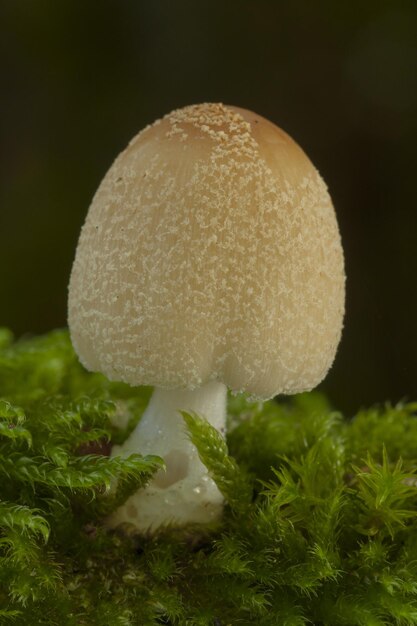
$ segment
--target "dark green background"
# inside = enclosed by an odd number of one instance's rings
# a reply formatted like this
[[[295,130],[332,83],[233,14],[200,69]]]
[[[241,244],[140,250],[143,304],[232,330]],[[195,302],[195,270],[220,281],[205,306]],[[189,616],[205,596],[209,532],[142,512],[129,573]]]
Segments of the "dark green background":
[[[1,116],[0,207],[0,323],[11,327],[17,335],[43,332],[66,323],[66,288],[77,237],[93,193],[115,156],[141,127],[174,108],[201,101],[221,101],[255,110],[286,129],[303,147],[327,181],[336,207],[345,248],[348,279],[346,326],[336,362],[323,386],[336,405],[349,413],[364,404],[407,397],[417,399],[417,171],[417,2],[376,1],[348,2],[334,0],[322,2],[155,0],[142,1],[3,0],[0,5]]]

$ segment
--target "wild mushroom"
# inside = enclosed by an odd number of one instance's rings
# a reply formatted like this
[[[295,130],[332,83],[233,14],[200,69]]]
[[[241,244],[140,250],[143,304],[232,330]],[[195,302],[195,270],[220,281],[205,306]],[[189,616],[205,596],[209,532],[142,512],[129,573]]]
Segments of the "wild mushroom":
[[[324,378],[334,358],[341,334],[344,310],[344,261],[336,217],[325,183],[300,147],[281,129],[253,112],[221,104],[200,104],[176,110],[141,131],[111,166],[93,199],[79,241],[69,286],[69,326],[74,347],[86,369],[102,372],[111,379],[155,387],[150,403],[135,431],[121,447],[114,447],[113,454],[148,453],[159,454],[166,460],[166,473],[160,472],[148,486],[133,496],[112,516],[112,525],[127,521],[143,531],[168,523],[206,522],[220,515],[223,499],[187,437],[179,410],[195,410],[223,433],[225,426],[227,388],[263,399],[310,390]]]

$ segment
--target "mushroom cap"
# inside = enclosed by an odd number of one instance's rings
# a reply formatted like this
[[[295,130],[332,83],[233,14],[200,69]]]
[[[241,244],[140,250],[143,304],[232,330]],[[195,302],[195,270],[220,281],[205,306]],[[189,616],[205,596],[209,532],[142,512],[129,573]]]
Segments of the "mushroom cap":
[[[174,111],[142,130],[116,159],[96,191],[81,233],[69,285],[69,326],[73,344],[85,368],[133,385],[152,385],[164,388],[195,388],[213,379],[222,382],[235,392],[245,391],[261,399],[313,389],[325,376],[334,359],[343,326],[345,282],[343,253],[335,213],[325,183],[301,148],[280,128],[251,111],[216,103],[193,105]]]

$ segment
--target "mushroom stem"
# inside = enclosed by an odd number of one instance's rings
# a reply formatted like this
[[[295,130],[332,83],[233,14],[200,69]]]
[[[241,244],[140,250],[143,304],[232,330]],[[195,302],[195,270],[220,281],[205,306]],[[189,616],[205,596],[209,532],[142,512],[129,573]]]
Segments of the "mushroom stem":
[[[140,490],[132,496],[108,519],[111,526],[116,526],[123,522],[128,522],[141,531],[151,530],[170,523],[183,524],[194,522],[209,522],[220,516],[222,511],[223,499],[217,487],[199,458],[197,450],[187,435],[180,410],[193,411],[203,417],[221,433],[225,430],[227,387],[222,383],[212,381],[194,390],[180,389],[169,390],[156,388],[144,413],[137,427],[122,445],[113,447],[112,456],[118,455],[127,456],[134,453],[159,455],[165,460],[166,469],[157,473],[146,488]]]

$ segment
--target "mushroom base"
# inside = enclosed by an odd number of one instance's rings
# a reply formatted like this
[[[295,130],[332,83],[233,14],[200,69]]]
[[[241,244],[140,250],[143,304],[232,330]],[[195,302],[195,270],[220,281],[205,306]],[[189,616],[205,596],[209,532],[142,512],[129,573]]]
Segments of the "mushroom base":
[[[169,390],[155,388],[148,406],[137,427],[122,445],[113,447],[112,456],[121,455],[126,457],[133,453],[160,455],[164,460],[167,468],[157,473],[146,488],[140,490],[128,499],[108,520],[109,526],[114,527],[127,522],[139,532],[152,531],[163,525],[184,525],[188,523],[208,523],[220,517],[223,506],[223,498],[216,485],[209,475],[207,469],[200,461],[197,450],[188,438],[180,411],[193,411],[206,418],[222,435],[225,431],[227,388],[223,383],[210,382],[192,391],[183,389]]]

